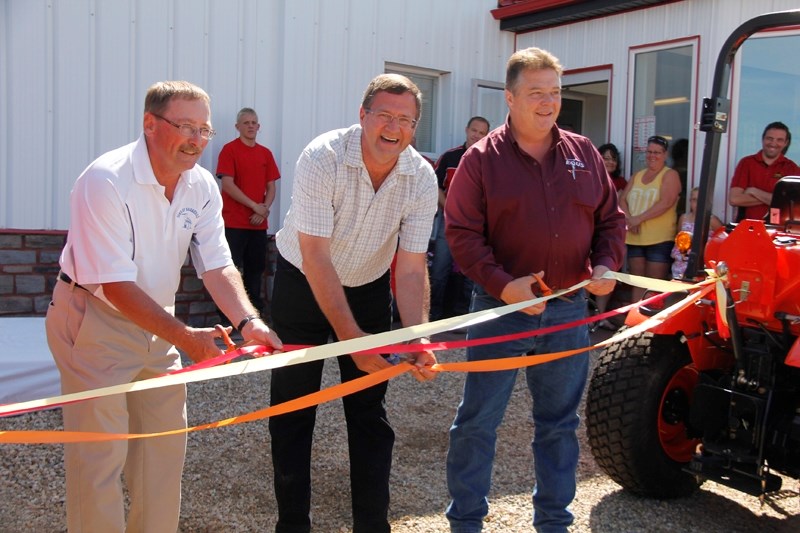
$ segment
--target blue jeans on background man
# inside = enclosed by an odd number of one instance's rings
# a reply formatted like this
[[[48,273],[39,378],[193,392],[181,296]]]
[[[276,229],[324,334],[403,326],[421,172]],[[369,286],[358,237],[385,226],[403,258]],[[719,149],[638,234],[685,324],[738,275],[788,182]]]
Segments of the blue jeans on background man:
[[[588,375],[588,352],[563,359],[526,368],[526,381],[533,400],[534,439],[532,444],[536,479],[533,492],[534,526],[538,532],[565,532],[575,517],[566,508],[574,499],[579,448],[576,432],[579,424],[578,410]],[[447,482],[451,500],[446,512],[453,533],[473,533],[481,531],[483,519],[488,513],[488,500],[495,449],[496,431],[502,420],[517,377],[517,370],[472,373],[467,374],[462,399],[450,432],[450,442],[447,458]],[[533,316],[518,312],[469,327],[467,339],[476,339],[533,330],[574,321],[586,317],[586,295],[582,290],[568,298],[571,302],[556,299],[548,300],[544,314]],[[468,348],[466,355],[468,361],[514,357],[530,353],[546,354],[589,346],[588,328],[585,324],[564,331],[502,343]],[[474,290],[471,311],[479,311],[504,305],[476,285]]]
[[[430,287],[430,320],[434,321],[445,317],[445,298],[449,279],[453,269],[453,259],[445,235],[444,211],[440,208],[437,212],[434,222],[432,235],[433,249],[433,258],[429,269]]]

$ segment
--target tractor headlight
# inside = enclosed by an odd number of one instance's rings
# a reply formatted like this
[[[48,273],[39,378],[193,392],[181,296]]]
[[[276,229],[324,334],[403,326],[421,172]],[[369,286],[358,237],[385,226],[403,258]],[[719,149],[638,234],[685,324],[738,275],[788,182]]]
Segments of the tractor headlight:
[[[692,238],[692,234],[687,231],[679,231],[675,238],[675,244],[678,250],[682,254],[686,254],[690,250],[691,246]]]

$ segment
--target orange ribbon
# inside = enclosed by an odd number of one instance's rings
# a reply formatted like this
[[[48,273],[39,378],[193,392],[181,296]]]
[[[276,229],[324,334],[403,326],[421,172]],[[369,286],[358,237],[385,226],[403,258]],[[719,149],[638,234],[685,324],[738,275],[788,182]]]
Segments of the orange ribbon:
[[[149,438],[186,433],[250,422],[310,407],[345,396],[372,386],[395,377],[410,370],[411,366],[408,362],[399,364],[319,391],[281,404],[234,417],[191,427],[155,433],[135,434],[92,432],[28,430],[0,432],[0,443],[25,444],[46,444],[107,441]]]

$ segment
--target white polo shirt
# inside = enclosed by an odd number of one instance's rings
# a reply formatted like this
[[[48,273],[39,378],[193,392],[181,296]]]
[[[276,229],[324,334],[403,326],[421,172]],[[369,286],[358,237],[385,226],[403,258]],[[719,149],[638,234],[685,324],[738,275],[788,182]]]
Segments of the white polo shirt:
[[[298,159],[294,179],[292,203],[281,230],[277,233],[276,242],[281,255],[299,269],[303,268],[297,233],[329,238],[333,265],[343,286],[354,287],[374,281],[388,270],[398,246],[404,250],[415,253],[426,253],[438,200],[438,184],[431,165],[410,146],[399,155],[397,163],[376,193],[364,164],[361,149],[361,125],[354,125],[347,129],[334,130],[318,137],[307,146]]]
[[[190,249],[198,276],[209,270],[232,264],[231,255],[224,234],[224,225],[221,213],[222,202],[218,186],[210,173],[198,165],[182,173],[171,203],[167,199],[152,170],[143,134],[136,142],[106,153],[90,164],[77,180],[71,193],[71,220],[66,244],[60,259],[61,268],[70,278],[110,304],[103,296],[100,283],[132,281],[160,305],[170,312],[174,311],[174,298],[180,282],[180,271]]]

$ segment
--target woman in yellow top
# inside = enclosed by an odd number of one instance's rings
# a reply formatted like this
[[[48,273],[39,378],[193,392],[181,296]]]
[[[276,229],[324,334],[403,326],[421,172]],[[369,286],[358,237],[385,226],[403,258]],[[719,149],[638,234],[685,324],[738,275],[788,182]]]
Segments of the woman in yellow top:
[[[628,230],[626,238],[628,267],[631,274],[660,279],[668,279],[672,260],[670,255],[676,230],[677,217],[675,208],[681,191],[680,177],[676,171],[666,166],[666,160],[669,143],[663,136],[653,136],[648,139],[646,154],[646,168],[636,173],[626,186],[620,197],[620,207],[625,213]],[[634,287],[632,291],[633,302],[641,299],[645,289]]]

